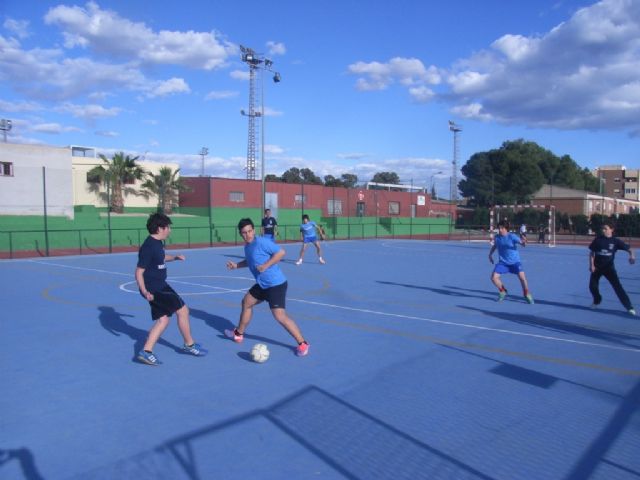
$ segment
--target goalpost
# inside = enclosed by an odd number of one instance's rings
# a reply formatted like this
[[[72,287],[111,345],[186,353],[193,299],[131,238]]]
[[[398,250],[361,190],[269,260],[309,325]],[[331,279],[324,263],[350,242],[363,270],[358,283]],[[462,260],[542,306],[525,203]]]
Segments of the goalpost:
[[[555,224],[556,218],[554,205],[513,204],[514,205],[495,205],[490,211],[490,241],[493,245],[494,231],[500,221],[500,216],[502,211],[507,210],[514,211],[518,209],[528,209],[543,210],[548,212],[547,226],[548,234],[548,240],[545,234],[545,241],[549,247],[556,247],[556,233]],[[530,240],[529,238],[529,243],[537,243]],[[508,218],[507,214],[503,214],[503,216]]]

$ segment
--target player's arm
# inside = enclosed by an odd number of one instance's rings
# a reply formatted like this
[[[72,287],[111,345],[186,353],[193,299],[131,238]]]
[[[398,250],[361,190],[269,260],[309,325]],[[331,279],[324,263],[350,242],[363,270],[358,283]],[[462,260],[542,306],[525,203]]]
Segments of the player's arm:
[[[169,262],[179,260],[184,261],[186,257],[182,254],[170,255],[165,253],[165,257],[164,260],[165,262]]]
[[[316,228],[318,232],[321,239],[324,240],[326,235],[325,236],[325,232],[322,226],[320,225],[316,225]]]
[[[591,272],[595,272],[595,261],[594,263],[595,257],[595,253],[592,251],[590,251],[589,254],[589,271]]]
[[[149,301],[153,301],[154,297],[150,292],[148,292],[145,285],[144,276],[145,268],[137,267],[135,271],[135,278],[139,289],[142,295]]]
[[[231,261],[232,260],[227,261],[226,265],[227,269],[232,270],[247,267],[247,263],[245,258],[244,260],[243,260],[239,262],[235,262]]]
[[[629,262],[630,264],[634,264],[635,262],[635,255],[632,249],[630,247],[627,251],[629,255]]]
[[[266,262],[263,264],[256,267],[259,272],[263,272],[273,265],[279,262],[285,255],[285,253],[284,249],[279,249],[278,251],[271,255],[270,259]]]
[[[494,243],[491,248],[489,254],[488,253],[489,260],[492,264],[494,263],[493,258],[493,256],[492,256],[496,249],[496,245]]]

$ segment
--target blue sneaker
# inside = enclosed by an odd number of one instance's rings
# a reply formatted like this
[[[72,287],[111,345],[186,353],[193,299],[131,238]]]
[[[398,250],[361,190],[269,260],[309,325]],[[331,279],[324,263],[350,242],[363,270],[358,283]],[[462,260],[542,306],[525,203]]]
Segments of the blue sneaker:
[[[531,294],[527,294],[526,296],[525,294],[525,299],[529,304],[533,304],[535,303],[533,298]]]
[[[501,302],[506,298],[507,294],[507,290],[506,289],[503,291],[499,291],[499,295],[497,301],[500,302]]]
[[[149,365],[156,366],[160,365],[162,362],[158,361],[160,360],[152,353],[144,351],[146,350],[141,350],[138,354],[137,358],[141,362]]]
[[[202,348],[200,344],[196,343],[194,343],[194,344],[190,346],[186,345],[183,345],[182,352],[191,354],[195,356],[203,356],[207,355],[208,351],[207,349]]]

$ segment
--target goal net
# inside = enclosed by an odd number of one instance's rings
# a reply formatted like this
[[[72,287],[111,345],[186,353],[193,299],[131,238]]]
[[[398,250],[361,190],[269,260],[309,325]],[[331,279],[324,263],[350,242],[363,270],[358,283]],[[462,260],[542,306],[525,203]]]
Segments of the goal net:
[[[515,205],[495,205],[490,211],[490,241],[493,245],[493,239],[497,231],[497,225],[502,220],[507,220],[511,226],[515,229],[515,233],[520,233],[520,228],[522,224],[526,225],[528,243],[542,243],[546,244],[550,247],[556,247],[556,218],[554,205],[541,205],[525,204]],[[540,212],[536,218],[535,212],[525,212],[525,210],[532,210]]]

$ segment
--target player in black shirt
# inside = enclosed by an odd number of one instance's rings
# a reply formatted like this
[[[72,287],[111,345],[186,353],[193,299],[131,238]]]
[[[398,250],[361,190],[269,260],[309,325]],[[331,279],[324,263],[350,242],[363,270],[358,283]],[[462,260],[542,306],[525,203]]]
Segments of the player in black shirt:
[[[602,302],[602,297],[599,291],[599,280],[603,276],[609,281],[619,299],[629,314],[636,315],[636,312],[629,298],[621,284],[616,271],[614,261],[616,251],[623,250],[629,252],[629,264],[635,264],[635,257],[633,251],[628,244],[613,235],[614,228],[611,223],[605,222],[602,227],[602,235],[595,238],[589,246],[590,253],[589,258],[589,268],[591,273],[589,287],[593,300],[592,308],[596,308]]]

